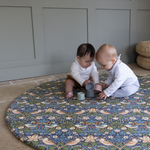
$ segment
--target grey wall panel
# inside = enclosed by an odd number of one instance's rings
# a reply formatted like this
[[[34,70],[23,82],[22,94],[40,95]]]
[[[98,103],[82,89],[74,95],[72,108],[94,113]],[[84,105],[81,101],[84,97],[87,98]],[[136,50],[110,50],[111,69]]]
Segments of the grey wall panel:
[[[0,61],[4,61],[6,62],[20,60],[33,59],[35,58],[34,45],[34,38],[32,24],[32,17],[31,8],[29,7],[0,7],[0,52]]]
[[[71,62],[75,59],[76,55],[77,47],[82,43],[87,42],[87,10],[85,9],[62,9],[56,8],[58,9],[47,8],[43,8],[43,16],[44,26],[45,44],[46,58],[49,59],[49,63],[56,63]]]
[[[81,43],[88,42],[92,43],[96,50],[104,43],[108,43],[115,46],[119,54],[122,53],[121,59],[126,63],[131,63],[136,62],[136,56],[135,47],[138,42],[145,40],[150,40],[150,0],[77,0],[73,1],[67,0],[23,0],[1,0],[0,3],[0,75],[0,81],[10,80],[31,77],[65,72],[69,71],[71,63],[74,61],[76,54],[77,48]],[[101,67],[97,64],[98,67]]]
[[[130,29],[130,10],[113,10],[103,9],[101,10],[97,9],[96,12],[96,48],[98,48],[103,44],[110,44],[116,47],[118,54],[122,54],[122,57],[124,57],[124,55],[127,55],[129,48],[130,43],[129,39]],[[122,60],[127,63],[128,63],[126,59]]]
[[[146,40],[150,40],[150,10],[137,10],[137,31],[136,29],[137,40],[138,42]]]

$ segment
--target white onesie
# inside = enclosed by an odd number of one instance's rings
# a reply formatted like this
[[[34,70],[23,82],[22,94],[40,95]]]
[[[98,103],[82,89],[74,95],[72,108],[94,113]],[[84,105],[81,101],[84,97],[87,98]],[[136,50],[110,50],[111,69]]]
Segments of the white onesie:
[[[90,67],[86,68],[86,69],[81,66],[77,60],[76,58],[75,61],[72,63],[69,75],[73,78],[82,86],[84,81],[89,79],[90,77],[91,76],[93,80],[94,83],[96,83],[94,84],[99,83],[99,74],[97,70],[97,67],[95,66],[95,62],[92,62],[92,65]]]
[[[107,96],[107,97],[111,96],[116,97],[125,97],[130,95],[133,94],[138,91],[140,85],[139,84],[138,79],[132,70],[124,63],[120,60],[120,56],[119,56],[117,61],[114,65],[112,69],[108,71],[108,77],[105,83],[108,84],[108,88],[104,90],[104,92]]]

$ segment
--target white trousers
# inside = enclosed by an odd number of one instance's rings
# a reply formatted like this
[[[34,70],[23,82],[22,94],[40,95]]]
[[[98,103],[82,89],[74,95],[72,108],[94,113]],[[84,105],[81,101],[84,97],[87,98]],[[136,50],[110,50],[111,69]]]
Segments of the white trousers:
[[[137,92],[140,86],[138,81],[137,81],[133,84],[128,86],[122,87],[115,91],[111,96],[114,97],[126,97],[131,95]]]

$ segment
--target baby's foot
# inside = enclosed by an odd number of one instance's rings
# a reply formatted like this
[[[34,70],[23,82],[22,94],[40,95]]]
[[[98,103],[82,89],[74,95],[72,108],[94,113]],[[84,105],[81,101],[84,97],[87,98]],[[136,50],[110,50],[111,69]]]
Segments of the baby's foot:
[[[70,92],[66,94],[66,99],[68,99],[72,97],[74,95],[72,94],[74,93]]]

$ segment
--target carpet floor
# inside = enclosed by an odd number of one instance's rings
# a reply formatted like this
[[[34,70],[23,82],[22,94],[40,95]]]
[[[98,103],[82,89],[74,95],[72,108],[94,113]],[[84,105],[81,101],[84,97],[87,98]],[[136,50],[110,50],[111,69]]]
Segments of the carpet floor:
[[[10,106],[7,111],[6,118],[6,122],[10,130],[19,140],[36,149],[43,150],[116,150],[122,149],[123,150],[150,150],[150,78],[146,77],[138,76],[140,84],[140,88],[138,92],[128,97],[120,98],[109,97],[107,100],[99,100],[97,96],[91,98],[87,98],[82,101],[77,100],[77,93],[81,91],[85,92],[85,88],[79,89],[74,89],[74,97],[68,100],[65,99],[65,84],[64,86],[65,79],[62,79],[45,83],[27,91],[17,98]],[[99,81],[103,82],[107,79],[107,74],[102,74]]]

